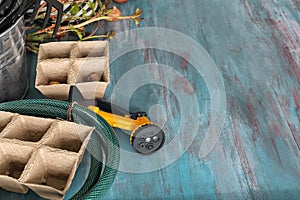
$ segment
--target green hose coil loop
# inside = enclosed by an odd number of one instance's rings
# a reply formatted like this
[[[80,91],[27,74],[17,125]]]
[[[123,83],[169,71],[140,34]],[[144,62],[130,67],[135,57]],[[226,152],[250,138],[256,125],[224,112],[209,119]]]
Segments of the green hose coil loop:
[[[106,193],[110,188],[118,172],[120,157],[119,141],[113,130],[103,118],[86,108],[76,104],[71,104],[67,102],[41,99],[32,99],[30,100],[23,100],[4,103],[0,104],[0,110],[3,111],[10,112],[39,117],[50,118],[59,118],[65,120],[67,120],[70,116],[74,122],[90,126],[95,128],[94,132],[88,146],[91,156],[91,169],[86,182],[82,188],[72,198],[72,200],[87,199],[87,200],[98,199],[103,199]],[[72,105],[71,113],[69,113],[70,109]]]

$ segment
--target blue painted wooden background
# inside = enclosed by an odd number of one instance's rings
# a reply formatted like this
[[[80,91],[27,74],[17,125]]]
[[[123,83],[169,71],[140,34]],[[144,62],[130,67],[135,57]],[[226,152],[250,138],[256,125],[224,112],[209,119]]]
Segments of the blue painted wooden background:
[[[120,172],[106,197],[108,199],[244,199],[248,198],[269,199],[300,199],[300,193],[300,28],[300,0],[295,0],[131,0],[126,4],[119,6],[124,15],[133,13],[136,7],[140,7],[144,12],[144,20],[140,27],[163,27],[181,32],[192,38],[204,47],[213,59],[222,75],[226,90],[227,98],[227,115],[223,131],[219,141],[212,152],[205,160],[198,157],[200,143],[203,138],[200,131],[195,140],[186,153],[179,159],[168,167],[154,172],[139,174]],[[160,50],[147,49],[135,51],[123,56],[111,65],[111,71],[112,83],[105,97],[110,100],[113,87],[122,76],[133,67],[141,64],[158,63],[169,65],[185,76],[198,96],[202,114],[201,129],[206,130],[209,124],[210,108],[210,96],[202,77],[194,71],[193,67],[183,59],[175,55]],[[153,105],[158,103],[167,109],[167,118],[168,142],[174,136],[181,116],[181,112],[189,112],[192,118],[193,105],[186,102],[180,102],[179,106],[175,96],[162,87],[154,85],[148,85],[137,90],[132,96],[130,102],[131,108],[147,111]],[[105,30],[114,30],[118,33],[125,30],[136,28],[132,22],[125,21],[104,26]],[[32,81],[28,97],[39,97],[38,93],[33,87],[35,60],[30,60],[32,67],[30,76]],[[160,74],[162,81],[172,81],[180,89],[184,90],[184,82],[179,80],[174,82],[174,78],[167,74]],[[128,141],[121,137],[121,143],[124,149]],[[121,95],[127,96],[125,90]],[[128,80],[129,85],[135,83]]]

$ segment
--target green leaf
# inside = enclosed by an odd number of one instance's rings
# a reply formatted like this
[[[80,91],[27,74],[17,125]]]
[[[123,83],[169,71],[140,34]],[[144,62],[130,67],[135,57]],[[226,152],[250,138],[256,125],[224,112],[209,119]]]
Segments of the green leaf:
[[[88,1],[88,5],[89,7],[92,11],[93,15],[95,15],[95,13],[96,3],[90,2],[92,1]]]
[[[102,2],[100,1],[102,0],[97,0],[97,2],[100,8],[103,6]]]
[[[89,1],[88,4],[89,7],[93,10],[94,10],[96,6],[95,3]]]
[[[46,33],[42,34],[38,34],[36,35],[34,34],[30,34],[26,35],[26,40],[29,41],[43,41],[47,39],[50,39],[49,35]]]
[[[104,3],[101,7],[101,11],[105,10],[107,8],[105,4]]]
[[[76,33],[80,40],[83,38],[83,35],[80,30],[76,29],[74,29]]]
[[[112,12],[113,9],[111,8],[107,10],[102,14],[107,15]]]
[[[70,12],[72,15],[76,15],[80,10],[79,6],[77,5],[79,4],[74,4],[70,10]]]
[[[85,17],[86,13],[86,10],[84,8],[82,11],[82,16],[84,20],[86,16]]]
[[[76,33],[76,34],[80,40],[83,38],[83,32],[82,34],[81,30],[75,28],[74,29],[72,25],[70,25],[70,29],[71,31]]]

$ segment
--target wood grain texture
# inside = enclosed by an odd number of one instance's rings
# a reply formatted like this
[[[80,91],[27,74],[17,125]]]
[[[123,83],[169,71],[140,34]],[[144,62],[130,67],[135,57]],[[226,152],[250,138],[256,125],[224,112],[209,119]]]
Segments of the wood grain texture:
[[[227,117],[222,134],[212,153],[205,159],[199,159],[198,154],[201,142],[209,125],[210,107],[210,96],[204,80],[186,60],[169,52],[151,49],[136,50],[121,57],[111,66],[112,83],[106,94],[106,98],[110,99],[114,86],[123,75],[135,66],[150,63],[158,63],[171,66],[187,78],[197,96],[201,112],[201,119],[199,133],[186,153],[174,163],[164,169],[144,174],[136,174],[120,172],[105,199],[250,199],[299,199],[300,195],[300,53],[300,0],[153,0],[130,0],[127,4],[119,5],[124,15],[134,13],[136,7],[140,7],[144,12],[141,27],[162,27],[178,31],[190,37],[203,46],[213,59],[221,72],[226,89],[227,99]],[[189,120],[193,118],[194,105],[189,102],[179,102],[174,94],[163,87],[151,84],[138,89],[133,95],[130,102],[131,109],[149,111],[152,105],[159,103],[167,110],[167,121],[165,125],[168,132],[168,142],[173,138],[181,120]],[[162,81],[174,84],[179,91],[185,91],[185,81],[159,72],[149,64],[148,73],[140,76],[159,76]],[[135,28],[134,23],[125,21],[103,26],[107,30],[119,32]],[[32,83],[28,97],[39,97]],[[125,150],[128,138],[121,136],[121,144]],[[181,119],[181,112],[189,112],[190,119]],[[132,80],[128,80],[128,88],[135,84]],[[32,67],[30,77],[34,80],[34,71]],[[120,96],[126,96],[128,91],[124,91]],[[34,61],[30,61],[33,67]]]
[[[297,199],[300,195],[300,157],[299,153],[300,135],[300,56],[299,52],[300,42],[300,28],[299,1],[284,0],[234,0],[230,1],[212,0],[177,0],[153,1],[132,1],[120,7],[124,14],[133,13],[137,5],[144,11],[142,27],[162,27],[178,31],[187,35],[201,44],[209,53],[216,63],[223,76],[227,95],[227,113],[226,122],[220,140],[212,153],[204,161],[198,158],[199,145],[203,137],[200,133],[188,151],[176,162],[164,169],[146,174],[132,174],[120,172],[106,199],[238,199],[242,198],[275,199]],[[209,122],[209,96],[204,80],[193,71],[192,66],[184,60],[167,52],[149,49],[134,52],[120,58],[112,67],[113,84],[117,82],[120,77],[133,67],[145,63],[157,63],[170,65],[187,77],[188,81],[192,84],[207,118],[201,122],[202,128],[207,129]],[[169,110],[168,121],[169,138],[175,130],[182,111],[190,112],[187,107],[193,107],[182,102],[178,103],[172,94],[167,92],[162,88],[151,86],[146,86],[136,92],[131,99],[131,106],[146,110],[153,104],[159,103],[167,107],[172,105]],[[107,30],[113,29],[118,32],[135,28],[132,22],[120,22],[107,27]],[[167,74],[159,74],[164,81],[169,82],[175,79]],[[173,84],[184,85],[183,81],[177,80]],[[107,98],[111,95],[108,91]]]

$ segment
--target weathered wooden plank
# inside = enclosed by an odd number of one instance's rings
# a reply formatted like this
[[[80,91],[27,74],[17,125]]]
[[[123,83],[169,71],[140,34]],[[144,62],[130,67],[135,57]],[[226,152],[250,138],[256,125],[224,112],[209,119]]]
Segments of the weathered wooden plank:
[[[112,83],[106,95],[108,100],[118,80],[131,69],[139,65],[150,63],[158,63],[170,66],[186,78],[174,77],[159,70],[153,65],[148,66],[145,74],[141,74],[141,79],[157,75],[166,85],[172,83],[178,93],[183,92],[197,95],[201,113],[199,133],[186,153],[178,160],[169,166],[158,171],[140,174],[120,172],[106,199],[196,199],[200,198],[213,199],[223,198],[228,199],[253,198],[274,199],[297,199],[300,195],[300,157],[299,153],[300,135],[300,25],[300,5],[298,0],[232,0],[228,1],[216,0],[141,0],[137,1],[131,0],[128,3],[120,6],[123,14],[132,14],[138,5],[145,12],[142,27],[162,27],[178,31],[192,38],[205,48],[215,62],[222,74],[227,96],[227,116],[222,135],[212,153],[204,160],[198,157],[200,146],[210,123],[211,107],[210,95],[204,80],[186,60],[169,52],[150,49],[138,50],[125,55],[112,64]],[[152,84],[141,87],[131,97],[130,108],[148,111],[152,105],[159,103],[167,112],[168,117],[165,125],[168,131],[168,143],[175,136],[184,112],[188,113],[189,118],[184,120],[193,122],[195,104],[187,99],[180,103],[175,95],[166,88]],[[133,22],[118,22],[104,27],[107,30],[114,29],[117,33],[134,28]],[[31,87],[28,97],[40,97],[33,87],[35,60],[31,59]],[[121,91],[120,97],[125,98],[136,82],[128,79],[128,90]],[[127,137],[122,136],[121,141],[123,148],[130,150]],[[137,35],[137,44],[147,46],[146,41],[141,41]],[[186,79],[192,86],[192,90],[188,89]],[[161,120],[160,115],[152,120]],[[180,46],[181,41],[174,41]],[[186,143],[191,138],[185,137]],[[185,52],[188,57],[191,52]]]
[[[226,123],[221,138],[214,151],[204,160],[200,160],[197,156],[203,135],[199,135],[185,155],[170,166],[159,171],[146,174],[131,174],[120,172],[115,184],[110,191],[107,199],[136,199],[176,198],[185,199],[203,197],[211,199],[218,198],[262,198],[275,199],[286,198],[295,199],[300,195],[299,146],[299,79],[299,29],[299,1],[265,1],[261,0],[249,1],[192,0],[188,1],[161,1],[155,0],[145,1],[133,1],[121,7],[124,13],[132,13],[136,6],[140,6],[145,13],[142,27],[155,26],[176,30],[191,37],[201,44],[210,54],[222,73],[226,89],[228,106]],[[209,99],[209,94],[202,79],[193,71],[193,67],[178,58],[167,53],[156,50],[147,50],[132,53],[123,57],[113,65],[114,83],[127,71],[140,64],[149,63],[163,63],[171,66],[187,77],[189,82],[193,85],[196,93],[202,100]],[[159,102],[168,107],[168,104],[177,105],[174,97],[162,88],[154,89],[150,87],[145,87],[132,98],[131,103],[133,107],[148,108],[151,104]],[[176,130],[176,123],[171,123],[179,119],[181,106],[177,109],[174,105],[170,111],[173,115],[169,115],[169,125],[174,126],[169,130]],[[131,29],[132,23],[125,22],[111,27],[119,31]],[[175,78],[162,73],[161,78],[167,82]],[[207,129],[209,122],[208,118],[202,121],[203,127]],[[205,105],[204,110],[209,117],[209,110]],[[156,98],[149,100],[149,94],[153,94]],[[179,85],[184,83],[177,81]],[[179,102],[180,106],[185,103]]]

